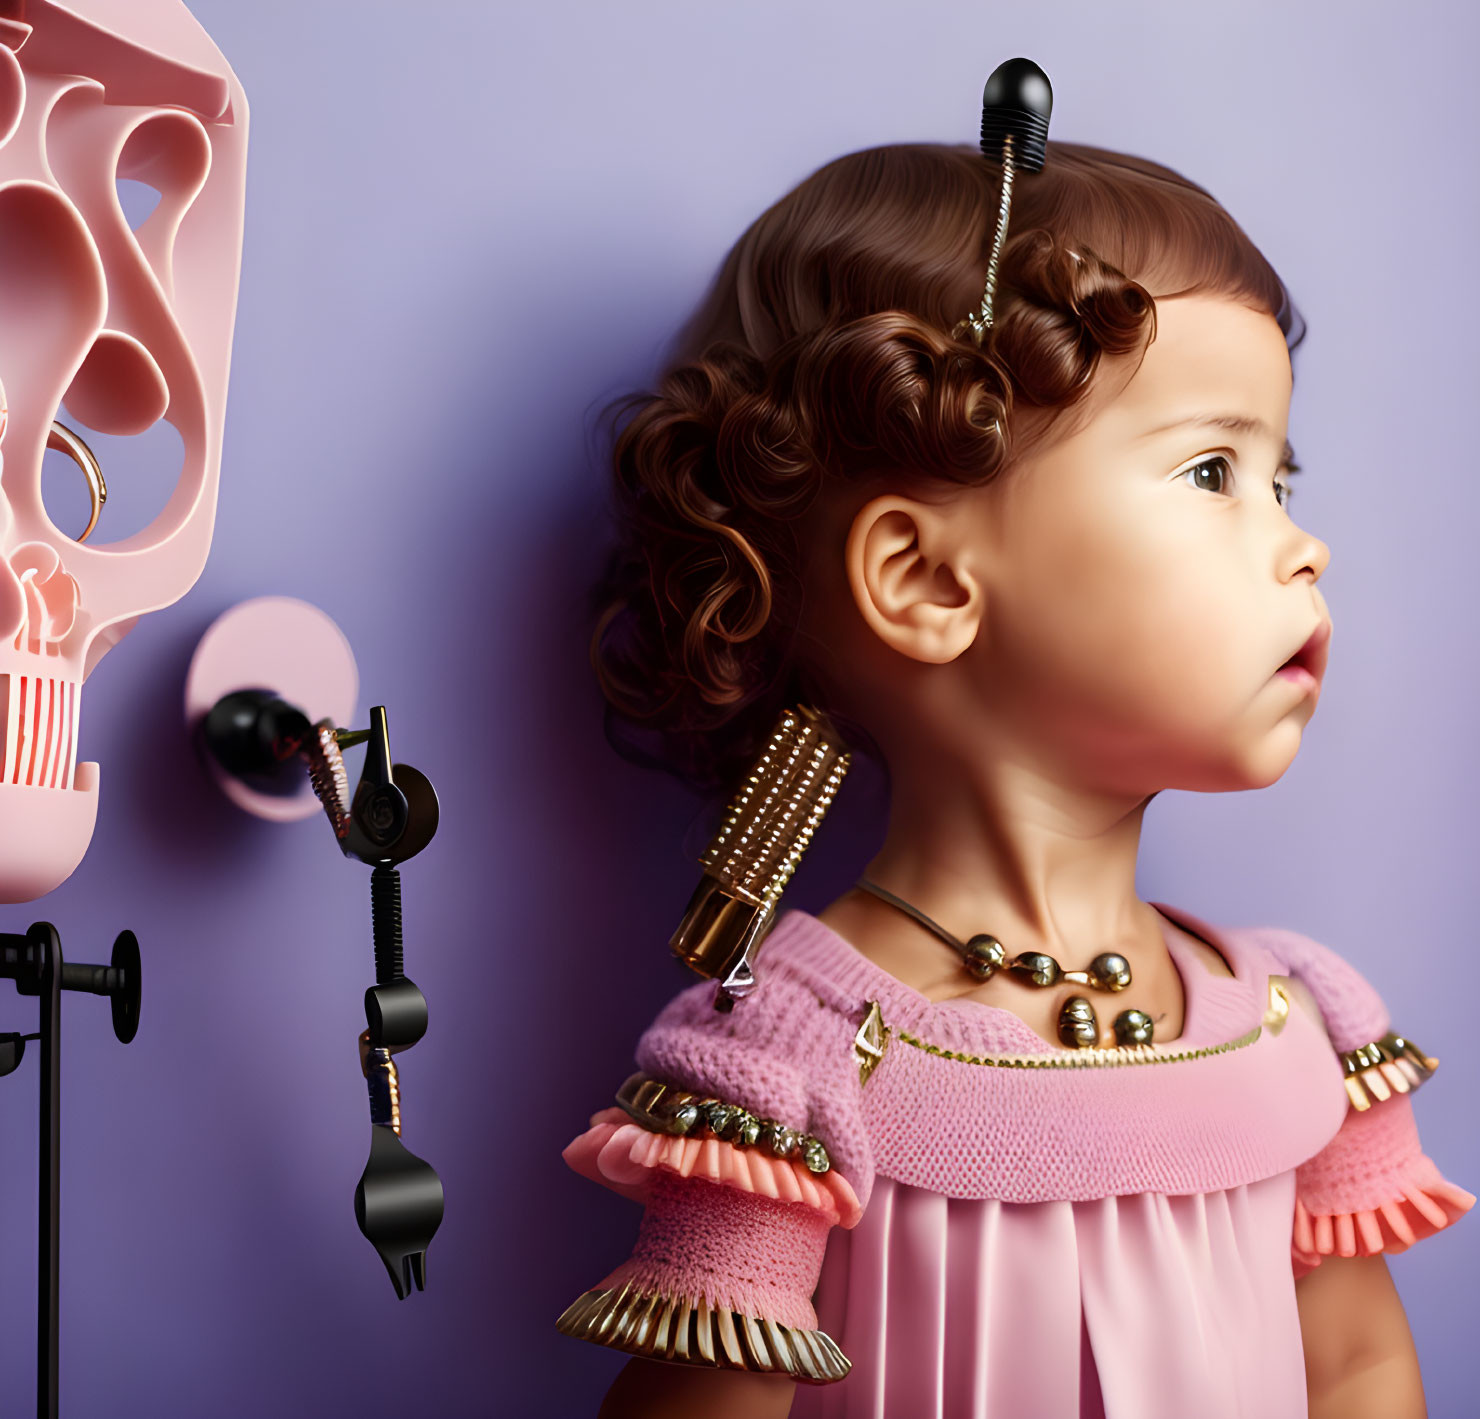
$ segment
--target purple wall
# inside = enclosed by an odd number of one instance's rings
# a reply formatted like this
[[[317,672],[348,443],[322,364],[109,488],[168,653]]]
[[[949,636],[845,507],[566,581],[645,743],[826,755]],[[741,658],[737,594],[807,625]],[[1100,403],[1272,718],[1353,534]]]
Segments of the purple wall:
[[[1480,1189],[1472,980],[1477,582],[1470,412],[1479,375],[1469,288],[1476,228],[1474,16],[1420,2],[1379,25],[1342,6],[1116,4],[845,3],[434,5],[195,2],[192,7],[240,74],[253,108],[247,230],[217,538],[201,584],[109,655],[86,689],[81,749],[103,764],[99,830],[74,879],[36,905],[4,909],[0,930],[51,919],[74,959],[103,959],[117,929],[136,929],[145,953],[144,1023],[133,1047],[113,1043],[102,1001],[69,996],[65,1009],[62,1395],[68,1417],[590,1414],[620,1358],[556,1336],[553,1317],[622,1254],[636,1210],[565,1173],[557,1151],[625,1075],[638,1029],[684,977],[663,947],[694,879],[706,807],[607,750],[584,650],[583,594],[604,537],[594,415],[606,398],[646,379],[731,240],[760,208],[829,157],[881,141],[973,138],[985,72],[1018,52],[1041,61],[1056,85],[1055,135],[1153,155],[1209,186],[1285,274],[1310,324],[1293,407],[1301,518],[1334,548],[1325,586],[1338,631],[1321,710],[1286,780],[1258,795],[1160,800],[1148,823],[1142,890],[1220,921],[1285,923],[1333,943],[1381,987],[1397,1022],[1446,1063],[1417,1106],[1428,1150],[1451,1179]],[[321,820],[277,828],[240,815],[205,782],[178,723],[184,668],[204,626],[239,598],[302,595],[335,616],[357,650],[366,703],[387,702],[397,755],[427,771],[443,796],[442,834],[405,872],[408,968],[432,1002],[429,1038],[402,1063],[407,1142],[443,1174],[448,1217],[430,1255],[429,1291],[399,1305],[350,1210],[369,1130],[354,1046],[371,969],[366,870],[340,859]],[[0,1297],[1,1408],[28,1412],[33,1355],[35,1060],[0,1084],[1,1237],[11,1264]],[[1476,1362],[1459,1314],[1480,1269],[1480,1223],[1473,1219],[1391,1263],[1417,1336],[1435,1419],[1472,1412]],[[879,832],[878,789],[856,776],[788,900],[816,909],[850,881]],[[33,1029],[34,1009],[0,988],[0,1029]]]

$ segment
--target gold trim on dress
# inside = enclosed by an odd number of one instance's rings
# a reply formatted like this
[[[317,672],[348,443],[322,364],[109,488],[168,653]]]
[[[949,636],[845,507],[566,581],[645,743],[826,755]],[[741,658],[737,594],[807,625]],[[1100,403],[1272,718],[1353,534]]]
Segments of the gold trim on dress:
[[[1258,1025],[1234,1040],[1211,1046],[1180,1050],[1166,1046],[1151,1045],[1080,1049],[1051,1054],[975,1055],[947,1049],[920,1039],[901,1029],[894,1029],[893,1034],[904,1043],[930,1054],[959,1062],[984,1066],[1025,1069],[1113,1068],[1186,1061],[1211,1056],[1243,1048],[1254,1043],[1262,1033],[1263,1025]]]
[[[707,1300],[644,1292],[629,1282],[619,1288],[591,1289],[576,1300],[556,1321],[558,1331],[568,1336],[593,1341],[631,1354],[664,1361],[768,1373],[784,1373],[806,1383],[823,1384],[842,1380],[852,1368],[849,1360],[826,1332],[793,1328],[765,1318],[755,1318],[726,1309],[709,1307]]]
[[[1408,1094],[1421,1086],[1437,1069],[1439,1061],[1427,1055],[1413,1043],[1395,1032],[1390,1032],[1379,1040],[1341,1053],[1345,1087],[1353,1107],[1360,1112],[1397,1094]]]

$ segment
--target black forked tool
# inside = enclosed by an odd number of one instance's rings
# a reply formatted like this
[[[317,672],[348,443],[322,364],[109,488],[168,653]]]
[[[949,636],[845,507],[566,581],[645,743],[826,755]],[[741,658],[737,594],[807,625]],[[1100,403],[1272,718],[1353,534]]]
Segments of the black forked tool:
[[[427,1003],[421,991],[403,973],[399,864],[420,852],[434,838],[439,816],[437,796],[429,780],[412,766],[391,763],[385,707],[372,708],[370,729],[353,731],[337,728],[327,719],[313,725],[302,711],[267,689],[242,689],[221,698],[206,718],[202,730],[207,748],[224,767],[262,791],[288,793],[301,789],[303,761],[344,854],[370,865],[376,984],[364,994],[367,1029],[360,1037],[360,1061],[369,1089],[372,1130],[369,1159],[355,1191],[355,1214],[361,1230],[383,1259],[400,1299],[425,1286],[425,1252],[443,1217],[443,1189],[435,1170],[402,1144],[399,1083],[393,1056],[417,1043],[427,1030]],[[341,751],[362,743],[367,747],[363,770],[351,796]]]
[[[355,1192],[355,1212],[360,1228],[385,1263],[399,1298],[406,1299],[413,1285],[418,1290],[425,1289],[425,1254],[443,1216],[444,1196],[441,1182],[433,1168],[404,1147],[396,1133],[388,1126],[376,1125],[373,1129],[369,1159]]]
[[[346,854],[372,864],[371,889],[376,982],[364,995],[367,1029],[361,1037],[361,1065],[368,1084],[372,1128],[369,1158],[355,1191],[355,1214],[361,1230],[384,1262],[400,1299],[425,1287],[425,1253],[444,1215],[444,1189],[434,1169],[402,1144],[398,1073],[392,1056],[416,1044],[427,1030],[427,1003],[421,991],[404,975],[399,864],[422,850],[436,833],[439,803],[430,782],[413,767],[391,764],[385,707],[374,707],[363,768],[340,843]]]

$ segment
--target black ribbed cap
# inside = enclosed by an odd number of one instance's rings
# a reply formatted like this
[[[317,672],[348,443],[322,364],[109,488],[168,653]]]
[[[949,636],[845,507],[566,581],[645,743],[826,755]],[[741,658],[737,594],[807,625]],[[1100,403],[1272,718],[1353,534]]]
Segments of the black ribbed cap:
[[[1044,166],[1049,123],[1052,107],[1052,90],[1047,74],[1031,60],[1019,57],[999,65],[987,79],[983,94],[981,148],[984,155],[995,162],[1002,159],[1004,136],[1014,137],[1014,165],[1019,172],[1037,172]]]

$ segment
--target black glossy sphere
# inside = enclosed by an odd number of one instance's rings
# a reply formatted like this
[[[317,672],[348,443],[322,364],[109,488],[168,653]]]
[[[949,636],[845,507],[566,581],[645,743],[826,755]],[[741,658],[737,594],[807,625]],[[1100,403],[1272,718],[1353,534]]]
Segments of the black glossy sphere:
[[[1031,60],[1019,57],[999,65],[988,78],[983,93],[981,144],[983,154],[994,161],[1002,158],[1003,138],[1010,135],[1014,139],[1015,165],[1022,172],[1037,172],[1044,166],[1048,129],[1052,106],[1052,89],[1046,73]]]

